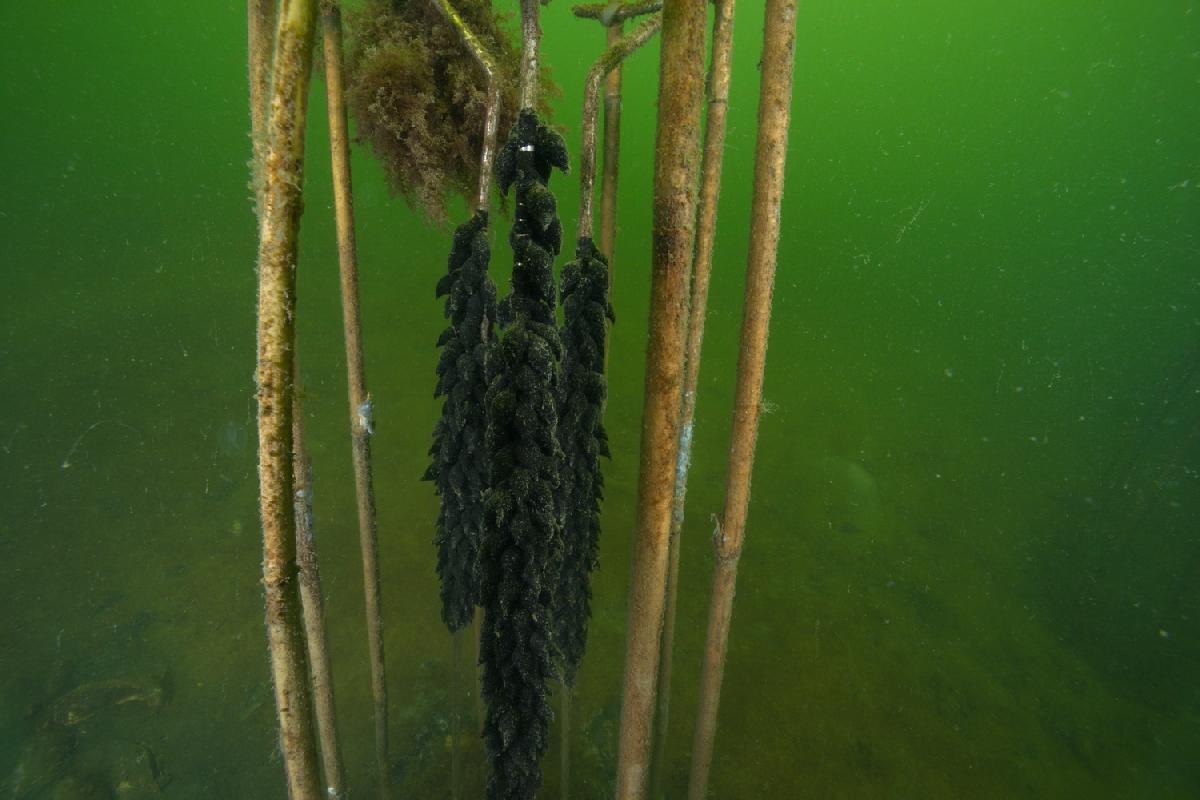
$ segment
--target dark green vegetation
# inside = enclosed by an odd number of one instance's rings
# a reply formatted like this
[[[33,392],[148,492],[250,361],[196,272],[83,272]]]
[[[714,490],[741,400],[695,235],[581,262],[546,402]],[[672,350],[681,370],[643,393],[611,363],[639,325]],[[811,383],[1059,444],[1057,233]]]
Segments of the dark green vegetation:
[[[1186,0],[1053,4],[1028,0],[912,3],[801,3],[793,130],[761,434],[716,745],[712,797],[1192,798],[1200,794],[1200,589],[1195,581],[1200,521],[1194,363],[1200,292],[1200,113],[1195,104],[1199,10]],[[103,4],[78,4],[66,15],[45,4],[0,3],[3,122],[0,126],[0,387],[0,782],[11,774],[39,731],[27,711],[86,681],[173,672],[174,696],[157,714],[123,706],[111,732],[91,719],[88,734],[142,742],[155,752],[172,800],[284,797],[264,642],[252,407],[254,221],[249,197],[244,12],[238,4],[127,1],[119,15]],[[378,434],[373,439],[378,507],[397,795],[445,799],[451,656],[430,546],[439,498],[421,476],[442,402],[431,397],[444,309],[430,298],[452,242],[390,196],[387,178],[363,147],[354,154],[364,336]],[[619,241],[613,264],[607,429],[616,458],[604,464],[605,498],[587,651],[574,685],[572,770],[578,797],[607,797],[620,691],[645,342],[656,53],[627,62]],[[297,316],[314,482],[314,510],[349,783],[353,797],[374,797],[370,699],[323,101],[314,87]],[[727,152],[681,564],[678,640],[665,791],[683,791],[711,567],[710,514],[721,509],[741,297],[762,19],[756,3],[739,2]],[[604,36],[555,1],[544,9],[544,59],[567,91],[556,120],[574,126],[584,75]],[[483,751],[471,712],[463,749],[464,797],[483,797]],[[507,225],[494,215],[492,276],[508,282]],[[575,184],[555,176],[561,219],[571,240]],[[558,795],[557,730],[552,727],[542,795]],[[52,682],[56,663],[88,665],[87,674]],[[451,207],[455,224],[474,210]]]
[[[562,242],[555,198],[546,185],[553,168],[568,169],[565,145],[560,137],[540,123],[534,111],[524,109],[497,158],[497,178],[503,195],[515,186],[516,214],[509,238],[514,258],[512,291],[500,304],[501,339],[489,366],[487,446],[491,472],[486,514],[486,530],[481,556],[483,627],[481,637],[482,691],[487,704],[484,735],[492,765],[487,792],[491,800],[520,800],[534,797],[542,779],[539,762],[546,749],[552,713],[548,703],[548,682],[554,678],[552,618],[562,560],[562,525],[554,495],[559,489],[562,453],[558,440],[558,364],[562,349],[555,321],[554,259]]]
[[[478,558],[484,520],[483,498],[488,479],[485,402],[487,388],[486,365],[493,342],[493,327],[496,316],[496,288],[487,273],[491,250],[486,236],[488,213],[480,211],[455,231],[447,272],[437,285],[437,297],[445,296],[445,315],[450,323],[438,340],[441,351],[438,363],[435,396],[444,398],[441,416],[435,428],[431,464],[424,477],[434,481],[441,502],[436,526],[437,568],[441,580],[442,618],[451,631],[459,630],[471,621],[479,596]]]
[[[579,240],[575,260],[563,267],[561,291],[564,321],[561,334],[563,358],[559,412],[559,440],[563,451],[562,468],[558,496],[563,524],[563,558],[560,583],[554,615],[555,641],[563,662],[563,678],[572,686],[587,643],[587,627],[591,612],[590,572],[597,566],[600,530],[600,502],[604,485],[598,458],[609,455],[608,437],[601,420],[607,395],[605,359],[608,322],[614,318],[609,301],[608,263],[589,237]]]

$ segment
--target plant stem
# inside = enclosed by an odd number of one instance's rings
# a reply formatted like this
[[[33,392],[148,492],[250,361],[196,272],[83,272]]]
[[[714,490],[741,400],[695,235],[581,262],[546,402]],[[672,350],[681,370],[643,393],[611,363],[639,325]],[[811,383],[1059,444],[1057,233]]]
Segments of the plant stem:
[[[605,83],[604,106],[604,152],[600,194],[599,249],[609,259],[610,277],[610,293],[615,252],[616,208],[619,169],[621,100],[621,86],[622,70],[619,64],[609,74]],[[606,47],[613,47],[622,36],[623,24],[616,22],[606,28]]]
[[[310,676],[319,744],[325,780],[326,796],[332,800],[344,798],[345,777],[339,738],[337,732],[336,711],[323,596],[313,529],[311,463],[306,447],[302,411],[298,392],[293,392],[294,499],[297,543],[297,563],[299,570],[299,590],[307,641]],[[294,374],[299,376],[298,363],[293,366]]]
[[[561,702],[559,726],[560,732],[560,787],[562,800],[568,800],[570,795],[570,735],[570,726],[571,688],[564,679],[560,681]]]
[[[524,109],[535,109],[537,104],[539,83],[539,49],[541,33],[539,21],[539,0],[520,0],[521,14],[522,48],[519,78],[519,108]]]
[[[644,44],[661,28],[662,15],[655,15],[645,21],[630,33],[621,37],[596,60],[590,70],[585,81],[581,131],[581,148],[580,187],[581,193],[578,238],[591,238],[593,229],[592,218],[592,204],[597,158],[596,136],[599,113],[600,84],[608,73],[617,69],[624,58]]]
[[[373,432],[372,405],[366,386],[360,318],[351,172],[342,69],[342,40],[340,7],[334,0],[321,0],[321,13],[335,216],[338,248],[352,453],[363,577],[374,712],[377,771],[381,797],[390,797],[387,688],[378,555],[377,530],[370,445],[370,437]]]
[[[484,73],[487,86],[487,103],[484,134],[480,160],[480,174],[477,201],[477,210],[487,211],[490,205],[489,199],[495,154],[500,102],[500,86],[496,77],[497,71],[494,60],[481,41],[470,29],[448,0],[432,0],[435,6],[458,32]]]
[[[297,589],[296,536],[293,501],[293,474],[292,395],[294,388],[295,269],[301,201],[305,126],[314,24],[315,0],[283,0],[279,10],[265,150],[261,163],[260,237],[258,254],[257,367],[260,503],[263,532],[263,577],[268,638],[283,758],[291,800],[316,800],[321,795],[305,659],[306,646]],[[267,50],[260,34],[251,47],[251,75],[266,74],[259,60]]]
[[[621,800],[641,800],[647,777],[662,626],[671,511],[678,446],[685,331],[695,229],[696,191],[695,180],[699,165],[699,131],[704,89],[705,0],[668,0],[664,2],[654,180],[654,216],[651,299],[641,449],[634,562],[631,581],[616,796]]]
[[[706,645],[704,654],[689,789],[690,800],[703,800],[706,796],[739,559],[742,550],[762,396],[762,389],[780,226],[780,214],[787,148],[796,29],[796,0],[766,0],[757,142],[745,295],[724,513],[714,535],[716,559]]]
[[[660,796],[665,770],[665,755],[668,730],[672,661],[680,554],[680,539],[685,512],[688,478],[692,448],[696,395],[705,323],[723,158],[732,58],[732,35],[735,0],[715,0],[704,146],[699,208],[686,348],[685,375],[681,412],[681,432],[672,510],[662,649],[660,657],[658,705],[655,733],[652,788],[654,797]]]
[[[630,18],[656,12],[663,8],[663,0],[634,0],[626,3],[603,2],[580,4],[572,7],[572,12],[576,17],[595,19],[607,26],[617,25]]]
[[[267,96],[270,86],[270,79],[273,41],[275,26],[275,0],[248,0],[247,12],[249,82],[252,152],[252,180],[256,201],[255,206],[256,216],[261,222],[263,214],[264,177],[262,173],[266,159],[267,133]]]

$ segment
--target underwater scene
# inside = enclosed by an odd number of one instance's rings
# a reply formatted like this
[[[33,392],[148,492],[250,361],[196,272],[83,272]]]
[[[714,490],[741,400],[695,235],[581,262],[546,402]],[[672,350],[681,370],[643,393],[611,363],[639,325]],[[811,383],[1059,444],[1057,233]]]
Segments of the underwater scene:
[[[707,788],[709,798],[1195,798],[1200,785],[1200,1],[976,2],[799,2],[779,242],[753,478]],[[258,237],[247,70],[247,11],[238,2],[124,2],[0,5],[0,188],[0,800],[288,798],[266,631],[255,368]],[[448,633],[438,568],[439,490],[429,454],[445,399],[438,372],[447,319],[443,280],[457,227],[472,219],[476,173],[441,166],[478,157],[475,136],[430,135],[422,161],[381,162],[381,132],[365,120],[381,95],[363,79],[376,35],[395,35],[409,24],[371,15],[392,0],[346,3],[347,74],[362,346],[369,399],[351,423],[320,30],[309,97],[295,297],[296,382],[311,469],[311,502],[346,797],[495,798],[475,668],[477,631],[470,602]],[[587,638],[564,713],[560,680],[547,680],[549,721],[536,797],[612,798],[616,790],[632,562],[635,551],[652,268],[659,36],[622,62],[619,186],[609,276],[603,491]],[[725,148],[679,560],[670,683],[645,797],[687,798],[714,571],[726,486],[750,237],[765,3],[744,0],[736,6]],[[581,115],[585,76],[606,45],[603,26],[556,0],[541,6],[541,143],[561,136],[569,159],[548,178],[562,232],[552,271],[565,295],[580,225]],[[519,147],[503,148],[517,120],[515,83],[506,84],[498,134],[499,185],[472,254],[489,245],[501,326],[512,310],[510,228],[528,223]],[[386,758],[379,764],[351,425],[370,432],[386,694]],[[519,2],[493,0],[506,71],[521,50]],[[437,68],[404,99],[457,91],[464,71]],[[443,57],[457,45],[445,34],[391,61]]]

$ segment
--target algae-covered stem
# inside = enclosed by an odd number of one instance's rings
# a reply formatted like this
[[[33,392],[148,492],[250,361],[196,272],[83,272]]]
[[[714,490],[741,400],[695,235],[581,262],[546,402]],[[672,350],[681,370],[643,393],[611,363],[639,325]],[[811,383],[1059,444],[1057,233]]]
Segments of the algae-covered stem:
[[[595,61],[585,81],[581,133],[581,152],[580,185],[581,195],[578,237],[581,241],[592,239],[592,199],[596,173],[597,153],[597,133],[601,84],[609,73],[617,69],[623,59],[650,39],[661,28],[661,15],[656,15],[627,35],[621,37]],[[568,676],[564,673],[561,689],[560,749],[561,767],[560,774],[561,796],[566,800],[569,796],[570,771],[569,728],[571,693]],[[574,531],[575,535],[583,535],[581,531]],[[607,359],[607,347],[603,356]],[[607,306],[607,295],[603,300]],[[570,311],[566,315],[569,323]]]
[[[519,108],[524,109],[535,109],[537,104],[539,84],[539,49],[541,33],[539,18],[539,0],[521,0],[521,15],[522,47],[519,80]]]
[[[608,2],[601,2],[580,4],[572,7],[572,12],[576,17],[595,19],[607,26],[618,24],[628,19],[662,10],[664,3],[660,0],[635,0],[631,2],[618,3]]]
[[[609,259],[611,291],[611,272],[615,256],[616,206],[619,170],[622,69],[619,64],[609,72],[605,82],[604,109],[603,167],[601,176],[598,248]],[[605,26],[605,47],[611,48],[617,45],[623,35],[623,24],[626,19],[661,10],[662,2],[637,2],[617,5],[612,2],[576,5],[571,10],[577,17],[595,19]]]
[[[616,205],[619,171],[621,100],[622,71],[619,65],[609,73],[605,81],[604,104],[604,149],[600,194],[599,249],[609,258],[611,293],[612,271],[615,257]],[[606,47],[613,47],[623,34],[623,23],[616,22],[605,28]]]
[[[495,153],[500,104],[500,89],[495,62],[479,38],[470,29],[448,0],[432,0],[433,4],[456,30],[484,73],[487,89],[487,102],[483,140],[480,159],[480,173],[476,208],[486,212],[490,205],[489,199]]]
[[[778,246],[789,122],[796,32],[796,0],[766,0],[757,139],[745,295],[738,364],[725,507],[714,537],[716,560],[694,740],[689,792],[691,800],[706,798],[718,707],[739,560],[742,549],[762,396],[762,386]]]
[[[685,357],[685,373],[681,412],[681,429],[672,510],[667,583],[659,674],[658,710],[656,720],[652,787],[654,796],[661,796],[660,785],[665,773],[665,754],[668,730],[673,644],[680,551],[680,537],[683,523],[692,444],[697,387],[704,331],[724,148],[732,59],[732,37],[735,0],[715,0],[709,76],[707,83],[708,93],[699,207]]]
[[[646,42],[661,28],[662,20],[661,15],[656,15],[641,23],[636,29],[621,37],[615,45],[609,48],[594,62],[585,81],[581,136],[580,199],[580,216],[578,234],[579,238],[591,238],[593,229],[592,216],[592,199],[596,173],[597,153],[596,145],[601,84],[607,74],[619,66],[622,60]]]
[[[283,0],[279,8],[265,151],[261,172],[263,186],[258,257],[257,368],[260,504],[263,532],[263,577],[268,637],[282,752],[290,795],[293,800],[316,800],[321,794],[305,658],[306,647],[297,588],[296,535],[293,504],[292,395],[294,388],[293,362],[295,299],[295,271],[301,201],[304,138],[316,0]],[[261,41],[250,49],[252,59],[267,51]]]
[[[297,543],[297,563],[299,570],[299,589],[308,647],[309,666],[319,744],[324,774],[326,795],[331,800],[339,800],[344,797],[344,769],[337,727],[331,664],[329,656],[324,604],[313,528],[311,462],[306,448],[302,411],[298,392],[293,392],[294,505]],[[297,361],[293,366],[294,376],[301,374]]]
[[[644,797],[649,761],[663,613],[671,511],[678,446],[685,331],[694,240],[696,200],[695,178],[699,170],[699,132],[704,90],[704,52],[707,4],[705,0],[666,0],[663,13],[654,186],[651,299],[638,492],[635,550],[629,600],[626,662],[624,675],[616,795],[621,800]]]
[[[352,459],[355,478],[357,512],[362,563],[373,703],[377,770],[380,793],[383,798],[390,796],[387,687],[377,534],[370,443],[373,427],[371,399],[367,391],[363,358],[349,149],[342,69],[342,41],[340,7],[334,0],[322,0],[320,5],[327,94],[327,104],[343,318],[343,328],[346,359]]]
[[[264,177],[262,173],[266,158],[267,118],[268,107],[267,99],[270,83],[272,48],[275,25],[275,12],[276,0],[247,0],[248,61],[249,73],[248,77],[251,124],[252,154],[252,183],[255,194],[255,213],[261,224],[263,212]]]

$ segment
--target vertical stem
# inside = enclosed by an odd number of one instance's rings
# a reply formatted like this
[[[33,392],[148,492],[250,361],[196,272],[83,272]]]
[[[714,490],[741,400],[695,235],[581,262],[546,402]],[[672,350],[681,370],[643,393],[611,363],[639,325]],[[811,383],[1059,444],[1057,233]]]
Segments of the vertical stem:
[[[258,258],[257,367],[260,503],[263,532],[263,575],[267,628],[283,758],[291,800],[315,800],[321,795],[305,659],[305,640],[297,591],[296,536],[293,502],[293,457],[292,412],[296,258],[301,199],[305,123],[313,36],[314,0],[283,0],[279,12],[264,159],[261,163],[262,193]],[[260,58],[264,48],[252,45],[251,60]],[[252,65],[251,74],[264,74]]]
[[[654,180],[654,216],[651,300],[638,495],[636,539],[630,594],[616,795],[619,800],[638,800],[644,796],[649,761],[664,601],[671,510],[679,437],[678,425],[683,373],[684,340],[695,229],[696,191],[695,180],[699,166],[699,132],[703,93],[704,49],[707,3],[703,0],[670,0],[664,2]]]
[[[619,65],[609,73],[605,84],[604,105],[604,149],[601,185],[599,231],[599,250],[608,257],[610,274],[610,293],[614,256],[616,217],[616,205],[619,169],[621,98],[621,83],[622,71]],[[606,29],[606,47],[611,48],[622,35],[623,23],[615,22]]]
[[[560,683],[561,699],[560,722],[560,784],[562,800],[568,800],[570,793],[570,723],[571,689],[563,679]]]
[[[321,0],[321,10],[336,223],[339,259],[352,450],[362,562],[374,713],[377,770],[380,794],[384,798],[390,797],[390,775],[388,755],[388,710],[376,520],[369,436],[373,434],[372,403],[367,391],[363,361],[348,133],[343,93],[341,24],[339,5],[332,0]]]
[[[535,109],[537,105],[539,82],[539,48],[541,33],[539,21],[539,0],[521,0],[522,53],[519,80],[519,106],[523,109]]]
[[[300,597],[307,640],[310,675],[319,743],[325,779],[326,796],[332,800],[341,800],[344,796],[345,779],[340,743],[337,731],[336,712],[322,589],[313,529],[311,464],[306,447],[301,406],[298,392],[293,392],[294,497]],[[293,365],[294,374],[299,376],[298,363]]]
[[[676,610],[680,539],[685,510],[696,401],[696,394],[704,333],[723,157],[732,59],[732,35],[735,0],[715,0],[715,8],[708,87],[708,99],[695,253],[687,336],[684,386],[681,412],[681,432],[672,510],[666,603],[659,677],[658,712],[656,723],[652,786],[655,798],[659,796],[665,771],[665,756],[668,728],[674,628]]]
[[[461,793],[460,740],[462,735],[461,716],[460,676],[462,669],[462,642],[464,635],[463,628],[452,633],[451,696],[451,734],[450,738],[451,750],[451,771],[450,792],[452,800],[459,800]]]
[[[484,73],[488,97],[485,118],[485,125],[480,160],[480,173],[476,208],[486,212],[490,206],[489,197],[495,154],[500,102],[500,87],[497,78],[497,70],[493,59],[483,44],[453,7],[448,0],[433,0],[434,5],[458,32]]]
[[[474,679],[473,689],[478,729],[482,729],[484,725],[486,710],[481,689],[482,685],[482,661],[481,657],[482,649],[483,615],[482,607],[476,606],[473,625],[474,661]]]
[[[248,0],[247,14],[249,81],[252,151],[252,181],[255,192],[256,206],[256,215],[261,224],[264,202],[264,179],[263,170],[266,162],[268,95],[270,82],[272,47],[275,25],[275,0]]]
[[[796,32],[796,0],[767,0],[766,9],[750,238],[725,506],[722,519],[714,535],[716,558],[706,646],[704,655],[689,790],[690,800],[703,800],[706,796],[739,558],[742,550],[760,412],[763,378],[780,227],[780,211],[784,180]]]
[[[649,18],[627,35],[619,37],[594,63],[585,79],[584,100],[581,125],[580,212],[578,231],[579,238],[591,238],[593,229],[592,220],[592,208],[597,156],[596,136],[599,112],[600,86],[606,75],[619,69],[622,61],[652,37],[661,27],[661,14]]]

